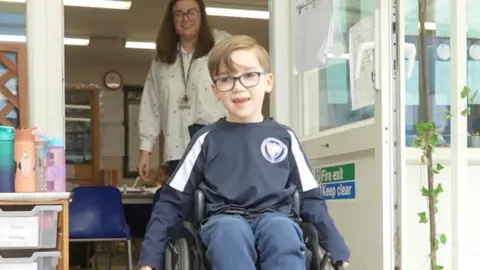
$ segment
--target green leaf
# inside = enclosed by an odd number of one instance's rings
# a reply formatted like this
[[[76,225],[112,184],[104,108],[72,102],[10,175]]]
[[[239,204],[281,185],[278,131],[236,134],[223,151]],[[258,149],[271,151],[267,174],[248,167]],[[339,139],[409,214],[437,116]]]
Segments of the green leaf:
[[[439,265],[437,265],[437,270],[442,270],[445,268],[443,266]]]
[[[438,171],[440,171],[444,169],[444,166],[442,164],[438,163],[437,162],[435,169]]]
[[[472,108],[469,107],[465,108],[465,109],[461,111],[461,115],[463,116],[467,116],[471,114],[471,109]]]
[[[417,137],[413,142],[413,147],[418,148],[420,148],[422,146],[423,142],[423,140],[422,139]]]
[[[425,132],[428,128],[428,124],[424,122],[416,122],[415,126],[417,131],[419,132],[417,133],[421,133],[420,134]]]
[[[442,164],[438,163],[437,163],[435,167],[432,168],[432,172],[436,174],[440,173],[440,171],[444,169],[444,166]]]
[[[428,197],[429,191],[428,193],[428,189],[424,186],[422,186],[421,190],[422,194],[422,196],[427,197]]]
[[[432,146],[436,146],[438,144],[439,138],[438,140],[438,136],[437,134],[433,134],[430,138],[430,143]]]
[[[420,212],[422,213],[418,213],[419,219],[420,217],[419,223],[427,224],[428,222],[428,218],[427,220],[426,213],[424,212]]]
[[[447,238],[445,234],[441,234],[439,238],[440,242],[444,245],[446,244],[447,240]]]
[[[434,196],[438,196],[440,193],[444,192],[443,187],[441,183],[438,183],[436,188],[435,188],[433,192]]]
[[[428,164],[428,159],[426,155],[422,155],[421,159],[421,163],[424,164]]]
[[[453,115],[452,114],[450,110],[446,110],[442,113],[444,113],[444,117],[443,118],[444,120],[448,120],[452,118]]]
[[[475,102],[476,97],[478,93],[478,90],[476,90],[473,94],[469,96],[469,98],[468,103],[470,104],[474,104]]]
[[[462,89],[461,93],[461,97],[462,99],[466,98],[469,94],[471,89],[469,88],[471,87],[466,86]]]

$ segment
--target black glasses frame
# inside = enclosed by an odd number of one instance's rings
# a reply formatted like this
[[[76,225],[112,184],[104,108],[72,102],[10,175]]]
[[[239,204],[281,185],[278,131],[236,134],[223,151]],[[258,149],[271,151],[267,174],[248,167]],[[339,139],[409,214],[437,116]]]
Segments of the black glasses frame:
[[[269,72],[262,71],[260,72],[247,72],[241,75],[237,76],[230,76],[218,78],[214,80],[213,81],[217,88],[217,91],[222,92],[227,92],[232,90],[235,87],[237,80],[243,87],[248,88],[249,88],[257,86],[260,82],[260,77],[263,75],[267,75],[268,73]],[[218,80],[222,80],[223,79],[233,79],[233,83],[231,88],[226,90],[219,89],[217,82]],[[256,83],[252,85],[248,85],[248,86],[243,83],[241,78],[248,74],[256,74],[257,76],[257,81]]]
[[[173,12],[173,16],[175,21],[180,22],[185,20],[185,17],[190,20],[197,18],[200,12],[198,9],[194,8],[192,8],[185,12],[178,10]]]

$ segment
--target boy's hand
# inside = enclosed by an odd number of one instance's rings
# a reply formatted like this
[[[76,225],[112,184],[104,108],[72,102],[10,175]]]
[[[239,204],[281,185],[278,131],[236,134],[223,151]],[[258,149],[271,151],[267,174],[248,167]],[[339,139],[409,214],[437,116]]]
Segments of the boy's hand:
[[[148,266],[144,266],[139,269],[140,270],[152,270],[154,269]]]
[[[345,261],[338,261],[334,263],[333,264],[334,268],[337,269],[343,269],[348,267],[349,263]]]

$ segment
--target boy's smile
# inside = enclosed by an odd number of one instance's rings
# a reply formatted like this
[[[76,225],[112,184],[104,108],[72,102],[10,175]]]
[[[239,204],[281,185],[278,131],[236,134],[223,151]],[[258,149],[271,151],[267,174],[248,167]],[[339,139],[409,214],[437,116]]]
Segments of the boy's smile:
[[[252,100],[250,98],[238,97],[239,98],[235,98],[231,101],[238,106],[240,106],[245,105],[248,101]]]

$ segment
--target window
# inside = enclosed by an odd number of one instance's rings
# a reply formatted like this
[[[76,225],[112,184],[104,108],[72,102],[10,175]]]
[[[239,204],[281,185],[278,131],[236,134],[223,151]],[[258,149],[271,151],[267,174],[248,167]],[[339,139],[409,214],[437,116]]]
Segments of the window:
[[[298,101],[303,109],[303,118],[304,136],[332,128],[367,119],[374,117],[374,96],[373,83],[370,75],[373,70],[366,71],[367,75],[361,77],[367,83],[362,85],[366,89],[371,88],[372,99],[365,105],[359,105],[358,98],[353,93],[351,57],[353,55],[349,50],[349,38],[351,31],[357,31],[361,24],[370,23],[373,30],[373,1],[350,1],[346,0],[334,1],[314,0],[306,4],[297,6],[298,15],[297,22],[297,39],[295,65],[301,79],[299,88],[303,90],[303,99]]]

